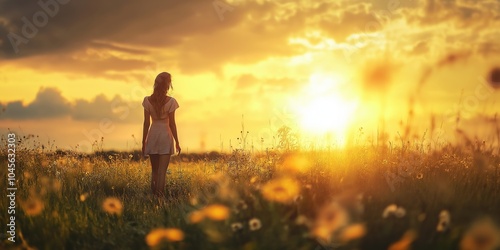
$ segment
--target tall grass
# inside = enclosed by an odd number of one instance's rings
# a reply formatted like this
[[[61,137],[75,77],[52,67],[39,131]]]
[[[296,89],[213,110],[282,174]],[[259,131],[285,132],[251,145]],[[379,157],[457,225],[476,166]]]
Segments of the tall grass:
[[[19,142],[17,153],[17,234],[16,243],[11,243],[3,237],[0,247],[7,249],[26,248],[51,249],[328,249],[404,249],[405,238],[411,249],[458,249],[469,235],[470,224],[488,216],[497,226],[500,219],[500,204],[499,157],[490,150],[450,145],[432,150],[424,150],[417,144],[403,143],[399,146],[360,146],[341,149],[317,150],[296,150],[285,142],[287,149],[251,153],[248,149],[233,149],[232,154],[212,154],[208,157],[194,160],[182,155],[172,161],[167,178],[166,199],[157,199],[150,194],[150,164],[148,160],[138,158],[138,152],[111,154],[100,152],[91,155],[49,150],[32,137]],[[162,241],[157,245],[148,245],[147,238],[154,228],[174,228],[182,231],[182,239],[174,239],[168,235],[161,236]],[[117,214],[103,207],[103,202],[110,197],[116,197],[123,207]],[[451,217],[449,227],[438,231],[439,215],[443,210],[448,211]],[[8,220],[7,213],[8,199],[4,196],[0,201],[2,223]],[[321,220],[323,212],[331,203],[338,204],[325,222]],[[401,208],[398,213],[383,217],[384,212],[391,203]],[[337,223],[335,228],[329,224],[328,238],[317,232],[325,223]],[[2,149],[0,160],[2,166],[7,166],[6,150]],[[494,241],[500,241],[499,231],[490,231]],[[1,167],[1,179],[6,180],[7,168]],[[409,241],[405,236],[409,232],[414,236]],[[195,220],[196,211],[203,216]],[[3,180],[0,189],[7,190]],[[348,218],[345,223],[338,222],[344,217]]]

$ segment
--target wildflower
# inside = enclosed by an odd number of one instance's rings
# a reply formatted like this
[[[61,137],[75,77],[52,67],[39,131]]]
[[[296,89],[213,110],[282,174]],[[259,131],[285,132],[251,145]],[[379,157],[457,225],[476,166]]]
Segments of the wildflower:
[[[391,204],[385,208],[382,215],[383,218],[387,218],[391,216],[396,216],[394,217],[400,218],[404,217],[406,214],[406,210],[404,207],[398,206],[395,204]]]
[[[299,194],[300,190],[298,183],[295,180],[287,178],[278,179],[272,180],[265,184],[262,188],[261,192],[265,199],[282,203],[288,203],[292,201]]]
[[[218,204],[215,204],[205,207],[203,210],[204,215],[208,218],[212,220],[219,221],[224,220],[227,218],[228,218],[230,211],[226,206]]]
[[[366,229],[365,225],[361,224],[357,223],[359,224],[354,224],[349,226],[343,230],[342,231],[340,236],[340,240],[343,242],[349,242],[349,241],[361,238],[366,234]]]
[[[349,217],[347,211],[343,208],[337,203],[333,202],[325,206],[319,211],[318,216],[315,221],[315,224],[313,228],[312,233],[317,239],[326,243],[329,243],[333,234],[346,225],[349,221]]]
[[[250,183],[253,184],[257,181],[257,177],[255,176],[250,179]]]
[[[83,202],[88,198],[89,194],[90,193],[85,192],[87,193],[81,194],[79,198],[81,202]]]
[[[194,206],[198,205],[198,199],[195,197],[191,197],[190,200],[190,204]]]
[[[384,218],[388,218],[390,215],[394,214],[397,210],[398,206],[394,204],[391,204],[384,209],[382,217]]]
[[[251,231],[255,231],[260,229],[262,225],[260,220],[256,218],[253,218],[249,220],[249,227]]]
[[[310,221],[309,220],[306,216],[302,215],[300,215],[296,218],[295,223],[298,225],[303,225],[308,226],[310,225]]]
[[[43,210],[44,209],[44,205],[42,201],[40,199],[36,198],[30,198],[30,199],[22,203],[22,207],[26,215],[30,216],[34,216],[40,214]]]
[[[132,159],[133,157],[133,155],[131,154],[129,154],[129,158]]]
[[[200,222],[205,218],[205,214],[201,211],[194,211],[189,214],[189,222],[195,224]]]
[[[23,172],[23,175],[25,179],[31,179],[33,177],[31,173],[27,171]]]
[[[232,222],[231,227],[233,231],[234,232],[235,232],[239,231],[243,229],[243,224],[238,222],[237,223],[233,223]]]
[[[184,238],[184,233],[180,229],[174,228],[158,228],[151,230],[146,237],[146,242],[148,246],[152,247],[156,246],[162,242],[164,240],[166,240],[172,242],[182,241]]]
[[[442,232],[446,231],[449,227],[450,225],[450,221],[451,217],[449,211],[445,210],[442,210],[439,215],[439,221],[437,226],[437,230],[438,232]]]
[[[491,219],[487,218],[474,222],[473,224],[466,232],[460,243],[461,250],[492,250],[497,249],[500,245],[500,229],[494,223]]]
[[[113,158],[112,154],[111,156],[110,154],[108,157],[109,160],[112,160]]]
[[[318,215],[316,222],[317,224],[326,225],[333,231],[334,231],[348,223],[348,215],[346,210],[341,207],[338,203],[334,202],[326,206],[321,209]]]
[[[402,207],[398,207],[394,213],[394,214],[397,218],[401,218],[405,216],[406,214],[406,210]]]
[[[416,239],[416,235],[417,236],[415,231],[410,230],[405,233],[400,240],[392,244],[388,249],[389,250],[406,250],[410,249],[410,246],[412,242]]]
[[[123,206],[120,200],[116,198],[113,197],[109,197],[105,199],[102,206],[104,211],[110,214],[114,214],[121,215],[123,208]]]

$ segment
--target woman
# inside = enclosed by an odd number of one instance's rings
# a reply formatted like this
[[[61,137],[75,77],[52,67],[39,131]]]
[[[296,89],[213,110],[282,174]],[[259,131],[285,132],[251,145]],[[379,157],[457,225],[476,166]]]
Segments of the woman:
[[[175,111],[179,106],[177,102],[173,97],[167,96],[168,89],[172,88],[171,75],[166,72],[162,72],[156,77],[155,81],[153,95],[145,97],[142,103],[144,110],[143,137],[142,144],[142,152],[144,156],[149,155],[152,167],[151,189],[155,196],[164,196],[165,178],[171,155],[174,154],[174,139],[177,152],[180,154],[181,150],[177,134],[177,129],[175,121]],[[152,123],[149,122],[152,118]]]

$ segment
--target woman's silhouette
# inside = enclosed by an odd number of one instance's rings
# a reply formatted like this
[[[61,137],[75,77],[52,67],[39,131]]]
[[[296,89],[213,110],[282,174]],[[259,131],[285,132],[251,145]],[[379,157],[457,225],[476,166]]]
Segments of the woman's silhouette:
[[[144,110],[143,137],[142,144],[142,152],[144,156],[149,155],[152,167],[151,189],[154,195],[159,196],[164,196],[165,178],[171,155],[174,154],[174,139],[177,152],[180,153],[181,150],[177,134],[177,129],[175,121],[175,111],[179,106],[177,102],[173,97],[167,96],[167,92],[172,86],[170,73],[162,72],[156,77],[155,81],[153,95],[145,97],[142,103]]]

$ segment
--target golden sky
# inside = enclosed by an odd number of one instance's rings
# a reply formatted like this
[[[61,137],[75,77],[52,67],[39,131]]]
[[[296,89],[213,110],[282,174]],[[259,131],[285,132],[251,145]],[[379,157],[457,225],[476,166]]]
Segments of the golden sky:
[[[78,144],[83,151],[95,140],[103,136],[105,149],[137,150],[142,136],[142,99],[152,92],[153,79],[159,72],[166,71],[172,73],[174,90],[170,94],[178,100],[180,107],[176,113],[181,146],[188,151],[229,149],[230,145],[237,147],[242,121],[249,132],[246,140],[258,150],[273,144],[272,134],[283,125],[298,129],[311,137],[324,138],[325,133],[331,133],[336,140],[347,140],[362,127],[366,138],[372,137],[382,130],[402,134],[411,109],[414,115],[410,123],[422,134],[431,126],[431,116],[435,116],[435,136],[455,136],[446,133],[455,123],[455,114],[460,111],[461,127],[485,140],[494,140],[492,118],[500,108],[498,82],[490,80],[492,74],[497,76],[500,63],[500,0],[443,0],[305,1],[188,0],[117,1],[48,0],[34,1],[0,0],[0,104],[3,110],[0,114],[0,131],[5,135],[9,129],[22,135],[39,134],[42,143],[54,140],[58,148],[74,148]]]

